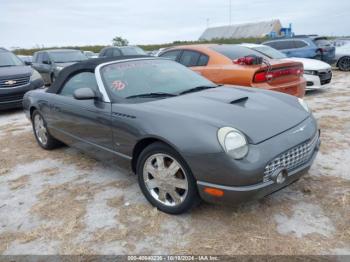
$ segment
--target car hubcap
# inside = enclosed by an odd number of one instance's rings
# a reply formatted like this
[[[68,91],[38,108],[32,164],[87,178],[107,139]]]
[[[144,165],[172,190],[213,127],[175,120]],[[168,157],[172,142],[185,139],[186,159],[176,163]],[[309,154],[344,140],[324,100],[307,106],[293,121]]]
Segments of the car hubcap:
[[[47,141],[47,132],[46,128],[44,124],[43,118],[38,114],[36,116],[35,114],[34,120],[35,132],[37,137],[41,144],[46,145]]]
[[[349,70],[350,68],[350,57],[347,57],[343,58],[340,62],[340,66],[338,66],[344,70]]]
[[[148,191],[154,199],[167,206],[177,206],[181,204],[185,199],[188,192],[188,181],[187,176],[180,164],[173,158],[168,155],[164,154],[156,154],[149,157],[146,161],[144,165],[143,173],[143,177],[146,187]]]

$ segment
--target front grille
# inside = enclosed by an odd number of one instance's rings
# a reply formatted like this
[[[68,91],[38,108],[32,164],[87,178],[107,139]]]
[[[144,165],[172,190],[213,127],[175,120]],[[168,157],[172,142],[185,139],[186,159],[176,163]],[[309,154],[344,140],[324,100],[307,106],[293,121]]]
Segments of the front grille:
[[[24,76],[20,77],[16,77],[3,79],[0,79],[0,88],[11,88],[25,85],[29,83],[30,77],[31,76]]]
[[[0,96],[0,104],[3,103],[17,101],[23,100],[24,93],[20,94],[12,95]]]
[[[319,133],[317,133],[313,138],[308,141],[301,144],[291,149],[277,157],[268,164],[265,168],[263,181],[266,182],[269,180],[274,171],[280,168],[284,168],[291,171],[309,161],[314,151],[318,141],[319,137]]]
[[[329,80],[321,80],[321,85],[323,85],[327,84],[331,82],[331,79],[327,79]]]
[[[318,75],[320,79],[321,85],[327,84],[331,82],[332,77],[332,73],[331,70],[326,70],[328,71],[324,71],[318,72]]]

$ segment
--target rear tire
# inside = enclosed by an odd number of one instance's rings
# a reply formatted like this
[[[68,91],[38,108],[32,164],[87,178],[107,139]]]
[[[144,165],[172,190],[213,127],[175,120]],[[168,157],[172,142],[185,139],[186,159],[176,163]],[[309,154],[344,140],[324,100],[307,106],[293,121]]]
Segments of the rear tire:
[[[346,57],[342,57],[338,62],[338,66],[341,71],[350,71],[350,56],[344,56]]]
[[[45,121],[43,117],[39,112],[39,111],[35,110],[32,115],[32,123],[34,135],[38,143],[43,149],[47,150],[51,150],[58,147],[61,143],[50,135],[47,129],[47,126]]]
[[[197,188],[196,182],[189,167],[179,153],[166,144],[160,142],[156,142],[145,148],[141,153],[137,161],[137,172],[139,185],[144,195],[149,202],[163,212],[170,214],[180,214],[188,211],[200,203],[200,199]]]

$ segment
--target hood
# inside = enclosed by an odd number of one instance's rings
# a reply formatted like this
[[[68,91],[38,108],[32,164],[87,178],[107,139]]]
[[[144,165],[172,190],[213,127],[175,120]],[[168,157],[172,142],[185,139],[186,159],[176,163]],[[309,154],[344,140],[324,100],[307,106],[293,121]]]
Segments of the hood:
[[[315,71],[322,70],[326,70],[331,69],[331,66],[328,64],[322,61],[314,59],[302,58],[290,57],[292,58],[286,58],[282,60],[285,60],[301,62],[304,66],[304,70],[311,70]]]
[[[245,134],[251,144],[257,144],[263,141],[281,133],[297,125],[304,120],[309,117],[309,113],[302,108],[295,97],[280,93],[250,88],[244,88],[229,86],[225,86],[171,98],[144,103],[145,106],[161,112],[170,117],[175,114],[203,121],[218,128],[226,126],[236,128]]]
[[[56,66],[65,67],[72,65],[78,62],[67,62],[63,63],[55,62],[55,64]]]
[[[33,69],[29,66],[24,66],[14,66],[4,67],[0,67],[0,78],[7,78],[23,76],[27,76],[32,74]]]

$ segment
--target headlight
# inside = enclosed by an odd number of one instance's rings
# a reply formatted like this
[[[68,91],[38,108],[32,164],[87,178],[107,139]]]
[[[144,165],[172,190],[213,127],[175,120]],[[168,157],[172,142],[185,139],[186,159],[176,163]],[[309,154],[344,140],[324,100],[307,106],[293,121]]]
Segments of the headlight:
[[[310,112],[310,109],[307,104],[303,99],[299,98],[298,97],[298,101],[301,106],[306,110],[304,111]]]
[[[38,79],[41,79],[42,78],[40,74],[35,70],[34,69],[30,78],[30,81],[34,81]]]
[[[228,127],[223,127],[218,130],[218,138],[219,142],[226,153],[230,155],[235,159],[241,159],[245,157],[247,155],[248,151],[248,146],[246,138],[240,131],[234,128]]]
[[[60,71],[65,67],[60,66],[56,66],[56,70]]]
[[[318,73],[316,71],[310,70],[304,70],[304,74],[312,75],[316,75]]]

